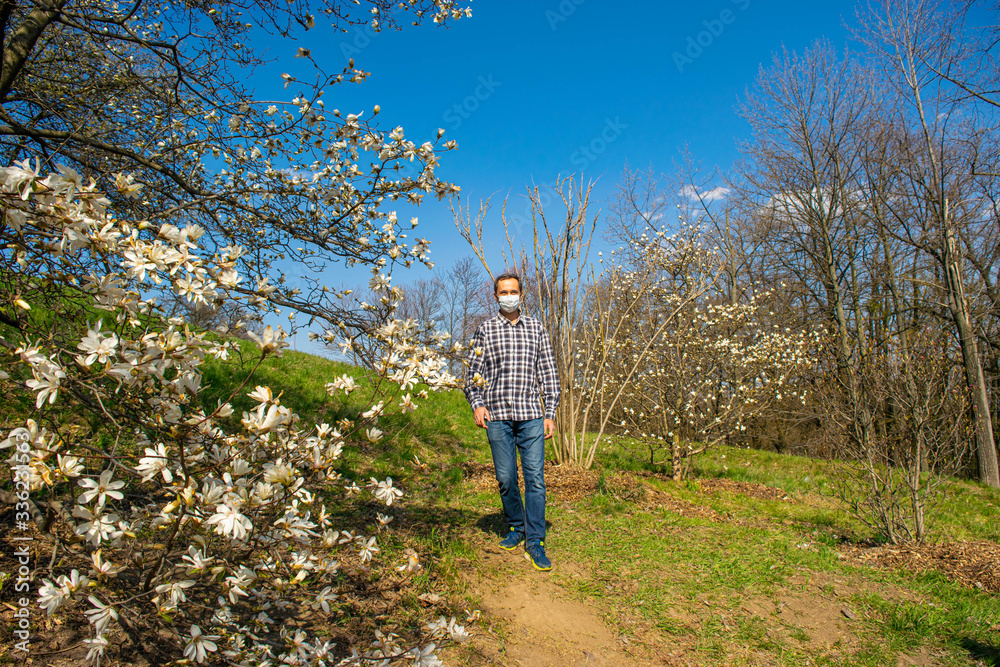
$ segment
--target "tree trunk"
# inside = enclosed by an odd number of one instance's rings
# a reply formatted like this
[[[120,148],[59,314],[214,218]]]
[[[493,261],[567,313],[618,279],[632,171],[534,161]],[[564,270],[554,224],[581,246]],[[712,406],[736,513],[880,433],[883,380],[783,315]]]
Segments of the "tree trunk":
[[[6,101],[9,93],[36,43],[48,26],[56,19],[68,0],[50,0],[37,3],[20,25],[7,39],[6,32],[6,24],[9,19],[13,5],[12,1],[3,4],[4,34],[2,57],[2,66],[0,66],[0,101]]]
[[[976,455],[980,482],[995,488],[1000,488],[1000,473],[993,433],[990,407],[981,363],[978,353],[976,339],[969,316],[955,232],[950,223],[947,202],[945,200],[944,219],[944,258],[949,307],[957,329],[967,384],[970,391],[974,412]]]
[[[672,437],[672,479],[675,481],[680,481],[683,476],[683,466],[681,450],[680,437],[676,431]]]

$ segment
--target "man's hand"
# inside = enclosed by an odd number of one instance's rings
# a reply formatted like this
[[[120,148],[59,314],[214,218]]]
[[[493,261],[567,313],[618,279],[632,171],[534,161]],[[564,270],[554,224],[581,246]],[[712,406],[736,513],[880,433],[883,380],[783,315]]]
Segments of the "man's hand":
[[[545,439],[549,439],[553,437],[555,433],[555,424],[554,420],[549,419],[545,419],[544,421]]]
[[[477,426],[481,428],[486,428],[486,423],[492,419],[486,407],[485,406],[481,406],[474,411],[474,420]]]

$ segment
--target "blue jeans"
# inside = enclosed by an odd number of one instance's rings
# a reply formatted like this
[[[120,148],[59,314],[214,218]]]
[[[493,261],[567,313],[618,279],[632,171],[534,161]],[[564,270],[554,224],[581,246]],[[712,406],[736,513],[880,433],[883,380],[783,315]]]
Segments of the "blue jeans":
[[[522,421],[510,420],[492,420],[487,422],[487,435],[489,440],[504,513],[510,529],[525,534],[527,544],[537,543],[545,539],[544,423],[542,418]],[[524,500],[523,505],[518,484],[517,463],[518,452],[521,459],[521,465],[525,483]]]

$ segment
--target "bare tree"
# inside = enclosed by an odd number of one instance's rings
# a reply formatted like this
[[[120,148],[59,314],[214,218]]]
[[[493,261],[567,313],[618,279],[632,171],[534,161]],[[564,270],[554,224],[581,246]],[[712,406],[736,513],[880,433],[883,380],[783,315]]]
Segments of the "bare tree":
[[[927,516],[941,482],[956,472],[968,451],[974,426],[969,417],[967,393],[961,390],[963,371],[949,360],[950,350],[940,344],[943,337],[934,332],[915,332],[911,335],[893,338],[895,345],[881,349],[867,358],[873,363],[860,369],[871,389],[900,416],[878,431],[865,448],[848,447],[844,450],[835,486],[840,497],[862,521],[894,544],[912,541],[923,542],[928,534]],[[851,407],[833,396],[828,396],[829,416],[846,424],[854,419]]]
[[[966,58],[961,17],[950,4],[923,0],[881,1],[863,19],[863,38],[882,63],[886,78],[897,87],[896,121],[904,133],[899,144],[908,193],[928,233],[921,247],[940,265],[946,305],[959,341],[965,378],[975,416],[976,457],[980,481],[1000,489],[1000,469],[993,432],[992,413],[967,288],[963,220],[977,213],[982,195],[975,177],[976,152],[968,149],[982,143],[974,118],[962,114],[953,94],[942,93],[942,85],[949,83],[949,73],[959,69]]]
[[[470,341],[476,329],[483,319],[497,310],[492,297],[492,281],[484,275],[472,257],[463,257],[449,270],[445,279],[447,296],[445,307],[445,318],[447,329],[453,337],[465,343]]]
[[[436,277],[429,279],[421,278],[403,287],[403,298],[396,310],[395,316],[401,319],[413,319],[430,329],[434,329],[439,323],[444,315],[446,304],[446,284]]]
[[[507,243],[500,253],[504,266],[518,266],[529,279],[526,285],[527,306],[543,321],[552,340],[561,386],[561,397],[556,420],[559,437],[555,452],[558,462],[585,464],[576,433],[576,404],[573,356],[574,350],[573,334],[586,292],[585,277],[588,272],[588,255],[598,218],[589,213],[591,185],[586,188],[576,185],[572,177],[560,179],[554,189],[565,209],[565,215],[557,221],[550,221],[542,205],[542,194],[537,186],[528,190],[528,197],[531,203],[532,243],[516,248],[512,236],[513,224],[506,214],[506,201],[501,211],[501,219]],[[483,238],[490,203],[488,199],[481,203],[474,221],[468,211],[454,208],[456,226],[488,273],[493,278]]]
[[[782,286],[779,292],[797,295],[806,313],[813,312],[830,332],[835,366],[834,377],[856,410],[851,429],[853,441],[861,448],[873,438],[878,407],[875,397],[868,395],[858,371],[870,349],[864,309],[869,287],[861,262],[870,233],[857,220],[857,185],[861,152],[873,102],[869,73],[850,60],[839,58],[830,45],[821,41],[801,54],[785,51],[778,54],[772,67],[762,71],[742,110],[755,132],[755,141],[743,148],[746,159],[735,190],[745,214],[755,219],[770,265],[763,268],[772,282]]]

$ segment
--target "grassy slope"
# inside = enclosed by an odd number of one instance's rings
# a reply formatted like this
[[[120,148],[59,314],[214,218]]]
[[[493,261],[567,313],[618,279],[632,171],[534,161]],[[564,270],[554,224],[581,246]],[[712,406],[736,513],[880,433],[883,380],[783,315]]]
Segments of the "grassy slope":
[[[554,571],[553,581],[602,610],[610,624],[624,629],[637,624],[650,628],[663,644],[683,645],[693,664],[894,665],[899,655],[933,654],[933,665],[1000,665],[1000,641],[993,625],[1000,617],[999,597],[948,582],[943,576],[856,566],[838,555],[845,534],[865,538],[864,531],[826,496],[833,470],[826,462],[756,451],[720,449],[699,457],[694,480],[678,484],[651,477],[632,477],[627,489],[602,482],[597,494],[565,502],[550,502],[550,552],[555,560],[572,560],[589,573],[583,580]],[[401,434],[372,448],[350,447],[346,458],[359,477],[392,475],[407,491],[381,555],[387,569],[407,546],[419,551],[429,568],[415,581],[417,592],[401,600],[390,621],[403,629],[428,615],[413,596],[421,592],[439,592],[451,602],[437,612],[452,613],[477,606],[476,594],[459,574],[464,567],[485,568],[472,544],[481,541],[486,512],[496,514],[497,498],[463,485],[463,463],[490,461],[484,433],[474,428],[461,392],[432,394],[413,415],[389,415],[380,425],[390,432],[401,426]],[[258,369],[246,388],[263,383],[286,391],[282,399],[308,423],[356,416],[365,398],[362,390],[348,399],[327,396],[322,386],[344,371],[360,377],[360,370],[300,353],[290,352]],[[780,620],[780,600],[810,581],[847,581],[840,594],[858,613],[858,629],[851,640],[821,647],[810,641],[809,631]],[[1000,494],[972,483],[950,483],[930,527],[936,540],[1000,540]],[[788,499],[758,498],[720,488],[710,492],[702,488],[713,478],[757,483],[783,490]],[[246,375],[209,363],[205,376],[216,392],[241,382]],[[640,489],[705,509],[702,513],[684,514],[642,501]],[[348,525],[370,526],[372,506],[344,505],[337,516]],[[635,466],[614,443],[598,456],[598,470]],[[476,664],[475,654],[458,652],[449,659]],[[415,454],[428,466],[423,470],[411,463]],[[756,613],[733,613],[742,604]],[[342,609],[347,616],[362,611]]]

